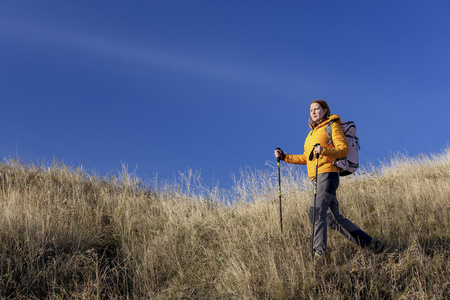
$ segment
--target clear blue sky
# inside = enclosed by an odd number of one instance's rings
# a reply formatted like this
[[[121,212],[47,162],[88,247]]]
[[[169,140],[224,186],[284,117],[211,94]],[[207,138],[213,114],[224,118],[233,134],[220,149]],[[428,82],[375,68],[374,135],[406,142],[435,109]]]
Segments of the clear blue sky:
[[[29,162],[53,161],[53,156],[76,168],[80,164],[103,175],[122,168],[122,161],[141,178],[170,179],[189,168],[201,171],[205,184],[217,179],[221,188],[230,187],[232,174],[247,166],[263,170],[266,161],[274,160],[273,149],[279,146],[288,153],[301,153],[308,126],[309,103],[315,99],[326,99],[332,112],[357,123],[361,144],[361,162],[365,164],[389,158],[391,153],[407,151],[411,155],[441,151],[450,142],[450,1],[223,1],[60,1],[0,0],[0,102],[2,109],[0,121],[0,155],[5,158],[18,156]]]

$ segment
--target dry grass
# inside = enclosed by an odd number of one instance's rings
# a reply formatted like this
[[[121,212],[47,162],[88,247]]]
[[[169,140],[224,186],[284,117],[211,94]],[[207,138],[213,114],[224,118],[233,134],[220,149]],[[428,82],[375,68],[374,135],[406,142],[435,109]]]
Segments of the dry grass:
[[[381,168],[365,171],[363,176],[342,179],[338,197],[343,214],[370,234],[387,243],[387,250],[380,256],[359,248],[330,230],[327,266],[316,270],[311,263],[310,243],[311,228],[307,215],[311,194],[309,181],[293,167],[282,164],[283,208],[284,233],[280,233],[276,171],[243,171],[229,194],[214,188],[204,188],[197,173],[188,172],[181,174],[179,183],[161,184],[155,189],[150,189],[137,178],[124,171],[119,177],[103,178],[70,168],[61,163],[54,163],[49,167],[32,165],[13,160],[0,164],[0,277],[0,296],[6,299],[292,299],[448,299],[450,295],[450,149],[437,155],[414,158],[399,156]]]

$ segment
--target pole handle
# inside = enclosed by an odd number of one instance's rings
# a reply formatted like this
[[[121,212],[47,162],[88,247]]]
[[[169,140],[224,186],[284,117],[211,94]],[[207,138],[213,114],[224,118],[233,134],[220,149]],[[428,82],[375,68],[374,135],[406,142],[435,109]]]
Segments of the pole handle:
[[[280,162],[281,158],[279,157],[277,157],[277,162]],[[276,150],[280,150],[281,152],[281,148],[276,148]]]

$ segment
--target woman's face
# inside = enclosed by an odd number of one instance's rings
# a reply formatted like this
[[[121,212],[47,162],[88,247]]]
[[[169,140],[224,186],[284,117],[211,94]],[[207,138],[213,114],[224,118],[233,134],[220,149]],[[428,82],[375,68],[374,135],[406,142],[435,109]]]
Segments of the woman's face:
[[[314,123],[315,123],[323,119],[326,113],[326,110],[325,110],[321,107],[319,103],[312,103],[310,107],[310,116],[313,122]]]

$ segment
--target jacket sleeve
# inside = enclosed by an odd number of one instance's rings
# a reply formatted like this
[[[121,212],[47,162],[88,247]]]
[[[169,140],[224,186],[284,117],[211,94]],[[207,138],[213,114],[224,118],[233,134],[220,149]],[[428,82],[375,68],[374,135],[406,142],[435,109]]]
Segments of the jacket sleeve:
[[[348,154],[348,147],[346,139],[341,127],[339,123],[335,122],[332,125],[332,138],[334,147],[330,148],[323,148],[322,155],[338,159],[338,158],[342,158],[347,156]]]
[[[306,165],[307,163],[306,157],[304,154],[298,155],[296,155],[286,154],[286,156],[284,160],[287,163],[295,164]]]

